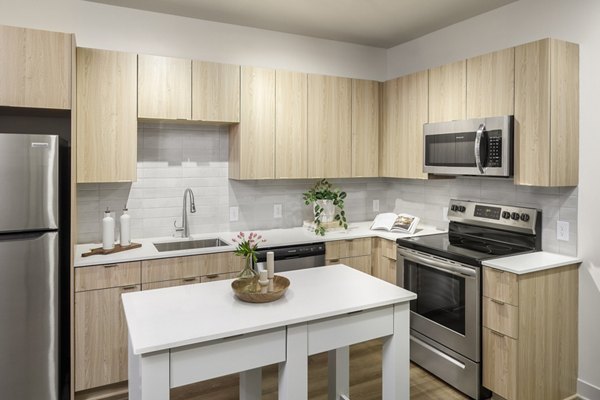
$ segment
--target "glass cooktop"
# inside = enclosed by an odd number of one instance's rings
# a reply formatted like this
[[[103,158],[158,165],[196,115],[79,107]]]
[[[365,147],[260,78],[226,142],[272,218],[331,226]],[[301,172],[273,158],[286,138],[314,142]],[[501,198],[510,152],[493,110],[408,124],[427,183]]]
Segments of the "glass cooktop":
[[[473,265],[479,265],[483,260],[532,251],[532,249],[514,244],[487,240],[472,236],[458,234],[451,232],[447,233],[407,238],[397,239],[397,244],[401,246],[447,258]]]

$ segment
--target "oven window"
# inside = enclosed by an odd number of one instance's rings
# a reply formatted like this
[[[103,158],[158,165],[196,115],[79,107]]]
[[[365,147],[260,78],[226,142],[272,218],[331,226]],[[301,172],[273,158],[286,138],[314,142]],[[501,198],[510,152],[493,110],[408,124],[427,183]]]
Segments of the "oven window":
[[[408,284],[409,289],[417,294],[417,299],[412,301],[410,306],[411,311],[461,334],[465,335],[465,278],[409,261],[405,261],[405,280]]]

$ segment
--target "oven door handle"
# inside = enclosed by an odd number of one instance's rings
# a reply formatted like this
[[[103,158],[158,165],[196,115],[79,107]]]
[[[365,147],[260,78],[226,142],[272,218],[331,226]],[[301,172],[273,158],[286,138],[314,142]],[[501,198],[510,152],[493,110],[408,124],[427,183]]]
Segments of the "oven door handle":
[[[425,257],[411,253],[406,252],[398,249],[398,253],[406,259],[413,262],[420,263],[426,266],[456,275],[461,275],[469,277],[476,277],[476,271],[470,268],[460,266],[427,257]]]
[[[485,173],[481,160],[481,141],[483,133],[486,128],[485,124],[483,122],[479,127],[476,133],[476,137],[474,147],[474,152],[476,163],[476,165],[482,175]]]

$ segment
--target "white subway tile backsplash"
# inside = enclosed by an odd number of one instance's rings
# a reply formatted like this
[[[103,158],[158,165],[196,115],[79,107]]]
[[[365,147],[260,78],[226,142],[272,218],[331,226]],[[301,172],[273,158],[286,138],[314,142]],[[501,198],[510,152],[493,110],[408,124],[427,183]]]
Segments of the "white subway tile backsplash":
[[[138,181],[131,184],[116,183],[104,184],[79,184],[77,188],[79,228],[78,242],[99,242],[101,238],[101,220],[105,207],[111,207],[118,219],[126,202],[131,216],[131,229],[133,238],[165,236],[172,236],[174,232],[173,220],[181,224],[182,199],[184,190],[189,186],[194,192],[197,212],[189,215],[191,233],[295,227],[312,218],[312,208],[303,204],[302,193],[315,184],[315,179],[238,181],[228,179],[228,127],[160,122],[162,123],[140,123],[138,127]],[[460,177],[455,179],[414,180],[406,179],[331,179],[332,183],[348,193],[345,208],[349,222],[371,220],[377,213],[372,211],[372,201],[376,199],[380,201],[380,212],[406,212],[419,216],[424,223],[445,229],[448,223],[443,220],[442,211],[451,198],[521,205],[543,209],[543,246],[545,250],[575,255],[577,246],[577,188],[547,188],[515,186],[511,179]],[[569,243],[556,241],[556,222],[559,218],[570,223],[571,231]],[[229,206],[239,206],[239,221],[229,222]],[[282,218],[273,219],[273,204],[282,204]]]

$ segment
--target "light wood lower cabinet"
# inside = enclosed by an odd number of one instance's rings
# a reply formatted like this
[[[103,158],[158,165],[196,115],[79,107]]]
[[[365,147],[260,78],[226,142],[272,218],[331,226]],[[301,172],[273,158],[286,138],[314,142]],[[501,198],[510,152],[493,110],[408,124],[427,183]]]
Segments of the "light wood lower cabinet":
[[[79,292],[75,293],[75,390],[79,391],[127,380],[128,374],[127,367],[128,363],[127,336],[127,328],[122,305],[121,294],[130,291],[140,291],[140,285],[132,285],[128,286]]]
[[[372,275],[393,284],[397,284],[397,278],[396,273],[397,269],[396,264],[396,241],[379,238],[373,238],[372,253]]]
[[[371,261],[371,238],[359,238],[361,239],[343,240],[326,242],[326,265],[344,264],[366,273],[371,274],[372,270]]]
[[[508,400],[563,400],[576,394],[578,355],[577,335],[578,315],[578,271],[577,264],[563,267],[520,275],[485,267],[483,273],[483,362],[483,385],[497,394]]]

